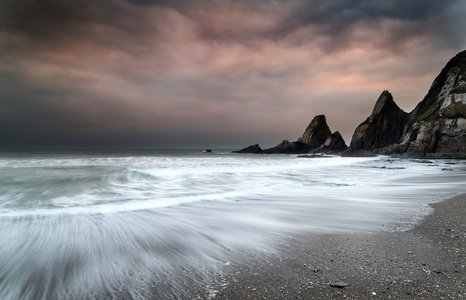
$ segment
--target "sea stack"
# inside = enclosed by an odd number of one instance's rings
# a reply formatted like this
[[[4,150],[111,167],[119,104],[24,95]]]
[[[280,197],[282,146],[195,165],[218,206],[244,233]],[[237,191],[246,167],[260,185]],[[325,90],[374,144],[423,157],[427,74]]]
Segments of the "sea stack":
[[[408,113],[405,112],[398,107],[389,91],[383,91],[376,102],[376,103],[370,116],[355,129],[349,148],[343,154],[347,156],[368,156],[372,155],[374,150],[383,148],[399,142],[402,138],[405,127],[408,121]]]
[[[324,144],[327,139],[331,136],[331,132],[327,124],[326,119],[324,115],[315,116],[302,135],[297,141],[308,145],[312,149],[317,148]]]
[[[262,151],[267,154],[302,154],[309,153],[313,150],[318,148],[322,146],[325,142],[331,135],[331,132],[327,124],[326,119],[324,115],[315,116],[299,139],[294,142],[290,142],[287,140],[282,141],[279,145]]]

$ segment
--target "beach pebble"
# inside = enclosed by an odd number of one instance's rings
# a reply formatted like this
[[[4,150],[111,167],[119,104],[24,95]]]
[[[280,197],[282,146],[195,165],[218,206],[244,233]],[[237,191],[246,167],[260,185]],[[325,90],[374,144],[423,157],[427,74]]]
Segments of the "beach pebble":
[[[340,282],[334,282],[336,283],[332,283],[328,284],[332,287],[339,288],[344,288],[350,285],[348,283]]]

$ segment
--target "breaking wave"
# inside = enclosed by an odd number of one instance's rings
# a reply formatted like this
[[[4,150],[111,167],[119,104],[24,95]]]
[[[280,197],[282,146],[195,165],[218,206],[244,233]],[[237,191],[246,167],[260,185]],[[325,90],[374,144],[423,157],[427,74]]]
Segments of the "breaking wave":
[[[296,233],[318,233],[362,230],[369,231],[397,227],[408,228],[429,212],[428,203],[464,191],[466,176],[464,161],[429,161],[385,158],[351,158],[329,157],[305,159],[290,155],[251,156],[227,154],[199,155],[195,153],[163,154],[149,155],[64,155],[9,157],[0,157],[0,299],[105,299],[182,297],[192,286],[205,286],[216,280],[233,257],[271,253],[274,245],[281,237]]]

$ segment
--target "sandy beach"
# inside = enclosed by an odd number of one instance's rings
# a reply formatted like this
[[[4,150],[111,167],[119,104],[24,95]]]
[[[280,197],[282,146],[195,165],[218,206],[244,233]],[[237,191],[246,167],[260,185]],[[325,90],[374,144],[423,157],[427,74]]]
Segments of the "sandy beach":
[[[218,288],[219,292],[196,291],[192,298],[236,299],[466,299],[466,194],[443,202],[432,204],[435,210],[419,225],[408,231],[393,231],[364,234],[342,234],[308,237],[304,236],[288,238],[279,256],[264,259],[252,258],[245,265],[228,265],[229,275],[222,281],[229,283],[224,287],[209,287],[210,290]]]

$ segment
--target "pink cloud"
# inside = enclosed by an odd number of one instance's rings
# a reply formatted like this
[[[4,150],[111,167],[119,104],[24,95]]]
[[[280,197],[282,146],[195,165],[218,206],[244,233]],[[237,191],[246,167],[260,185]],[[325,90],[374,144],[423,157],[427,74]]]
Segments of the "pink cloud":
[[[312,7],[312,12],[305,11],[306,5],[299,1],[285,3],[272,1],[266,5],[244,2],[220,1],[210,5],[195,2],[185,7],[145,5],[140,7],[129,2],[111,2],[108,7],[84,6],[61,20],[49,31],[36,31],[19,24],[16,30],[0,29],[0,68],[11,83],[11,94],[18,99],[17,104],[10,107],[13,111],[30,110],[43,114],[48,109],[58,115],[66,116],[66,128],[85,136],[94,132],[111,135],[141,133],[141,146],[146,142],[143,137],[162,132],[167,136],[184,136],[186,141],[192,135],[208,137],[231,136],[231,142],[219,141],[219,146],[242,146],[253,139],[265,146],[272,146],[284,139],[296,139],[315,115],[326,114],[331,129],[341,131],[348,143],[355,127],[367,117],[382,90],[389,89],[402,109],[409,111],[421,100],[434,78],[446,62],[458,49],[454,47],[440,47],[434,32],[423,30],[422,24],[431,25],[436,16],[428,16],[423,20],[390,16],[368,17],[356,9],[350,14],[324,17],[329,8],[324,5]],[[53,127],[62,126],[63,120],[57,117],[44,132],[53,137]],[[7,117],[11,124],[27,124],[26,120],[11,114]],[[37,90],[44,94],[36,97]]]

